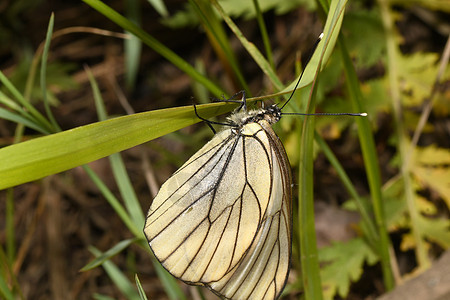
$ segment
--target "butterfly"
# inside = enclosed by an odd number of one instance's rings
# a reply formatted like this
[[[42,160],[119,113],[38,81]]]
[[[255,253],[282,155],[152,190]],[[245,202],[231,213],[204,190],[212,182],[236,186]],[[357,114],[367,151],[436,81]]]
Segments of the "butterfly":
[[[144,231],[154,255],[171,274],[189,284],[204,285],[217,294],[227,299],[277,299],[287,282],[291,252],[292,228],[292,183],[290,165],[283,145],[271,126],[281,118],[281,110],[276,104],[264,109],[246,111],[246,105],[242,107],[228,118],[227,127],[218,133],[165,182],[152,203],[147,216]],[[245,104],[245,93],[242,100]]]

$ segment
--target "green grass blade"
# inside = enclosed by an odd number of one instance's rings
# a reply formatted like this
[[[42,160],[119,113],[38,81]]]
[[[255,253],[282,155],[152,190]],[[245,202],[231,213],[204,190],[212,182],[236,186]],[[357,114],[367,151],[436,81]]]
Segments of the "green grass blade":
[[[123,240],[121,241],[111,248],[105,252],[98,256],[93,260],[80,269],[82,272],[90,270],[95,268],[102,264],[109,259],[121,252],[137,240],[137,238],[133,238],[135,239],[131,239]]]
[[[13,270],[13,263],[9,261],[8,257],[6,255],[2,246],[0,246],[0,299],[25,299],[20,289],[20,286],[17,280],[17,278]]]
[[[6,256],[8,260],[8,264],[11,266],[14,262],[16,254],[15,240],[16,240],[15,234],[14,223],[14,190],[11,188],[6,191],[6,215],[5,219],[6,247]]]
[[[147,45],[161,55],[171,62],[193,79],[201,83],[213,94],[218,98],[224,93],[218,86],[200,73],[187,62],[153,37],[145,32],[135,24],[128,20],[105,4],[98,0],[82,0],[86,3],[98,11],[125,30],[133,34],[143,41]]]
[[[94,98],[94,101],[96,109],[97,114],[99,121],[106,121],[108,116],[106,110],[103,99],[102,99],[100,90],[96,81],[89,67],[85,67],[85,70],[88,76]]]
[[[251,97],[250,91],[243,75],[240,69],[240,65],[234,54],[227,36],[222,24],[222,21],[213,10],[208,0],[191,0],[190,2],[192,6],[197,13],[202,23],[210,42],[222,63],[226,72],[233,82],[237,79],[241,87],[240,88],[246,90],[248,96]]]
[[[379,237],[379,246],[377,250],[380,257],[382,267],[384,282],[387,290],[393,289],[394,284],[394,280],[391,268],[389,251],[390,243],[387,232],[382,195],[381,184],[381,178],[377,154],[373,135],[371,131],[369,120],[366,118],[355,118],[358,125],[358,134],[360,142],[370,190],[377,229]],[[363,102],[358,79],[344,42],[341,38],[339,41],[340,51],[342,57],[347,87],[354,112],[364,112]]]
[[[134,288],[129,280],[115,264],[108,260],[102,263],[102,265],[106,272],[110,278],[114,283],[115,287],[117,287],[125,297],[125,299],[136,300],[140,299],[138,292]],[[103,253],[94,247],[89,247],[90,252],[94,254],[96,257],[100,257]]]
[[[314,132],[315,117],[305,117],[301,138],[300,150],[299,179],[299,203],[298,205],[300,249],[303,286],[306,299],[310,299],[319,300],[323,298],[321,282],[315,229],[314,208],[313,181],[313,158]],[[307,113],[314,113],[315,109],[315,98],[317,78],[325,58],[331,53],[341,26],[346,1],[339,1],[337,0],[332,2],[328,16],[326,21],[323,40],[319,45],[306,69],[315,67],[314,74],[308,106]]]
[[[375,225],[366,206],[361,198],[358,194],[350,179],[347,175],[345,171],[340,163],[323,138],[316,132],[315,135],[315,140],[318,144],[325,155],[329,161],[333,166],[341,180],[348,192],[355,201],[356,205],[361,216],[363,222],[367,228],[368,232],[368,239],[372,246],[377,244],[379,239],[378,233]]]
[[[45,129],[48,132],[53,132],[51,124],[46,120],[44,116],[31,105],[7,78],[0,70],[0,81],[5,87],[15,98],[18,103],[25,108],[25,110],[29,112],[29,119]]]
[[[118,185],[120,192],[126,208],[134,223],[139,228],[144,228],[145,218],[143,212],[138,199],[126,170],[125,165],[121,156],[120,153],[115,153],[109,157],[115,180]]]
[[[23,115],[28,117],[28,115],[27,115],[25,110],[24,112],[21,106],[20,106],[5,94],[1,91],[0,92],[0,103],[5,105],[7,107]]]
[[[305,299],[310,299],[319,300],[323,298],[322,293],[316,234],[315,230],[313,180],[313,162],[314,150],[313,152],[315,117],[305,117],[300,141],[299,168],[299,174],[298,183],[299,187],[298,194],[299,200],[298,208],[300,251],[300,258]],[[315,101],[316,81],[312,83],[308,113],[314,112],[315,108]]]
[[[283,84],[281,82],[270,64],[264,57],[254,44],[250,42],[245,38],[243,34],[237,26],[226,13],[217,1],[218,0],[211,0],[211,2],[217,10],[229,27],[240,41],[262,70],[268,77],[277,90],[281,90],[283,88]]]
[[[144,215],[141,207],[126,170],[125,165],[119,153],[114,153],[109,158],[113,172],[114,177],[128,212],[136,226],[140,228],[144,226]],[[87,72],[93,92],[96,109],[99,120],[104,121],[108,118],[107,114],[101,94],[97,84],[90,70],[87,68]]]
[[[135,281],[139,294],[141,300],[148,300],[148,299],[142,286],[140,282],[139,278],[137,274],[135,274]]]
[[[0,276],[0,295],[2,299],[9,300],[14,300],[16,299],[13,294],[4,278],[5,277]]]
[[[142,46],[142,42],[134,35],[130,35],[130,38],[124,40],[124,45],[125,67],[125,78],[126,86],[128,90],[132,90],[135,84],[139,69],[140,62],[140,58]],[[127,9],[126,7],[127,13],[126,14],[128,19],[139,25],[141,22],[141,15],[140,0],[126,0]]]
[[[166,109],[140,113],[116,118],[83,126],[9,146],[0,149],[0,189],[13,186],[67,170],[132,147],[193,124],[200,121],[195,114],[192,106]],[[214,104],[201,105],[197,107],[198,113],[205,118],[210,118],[230,111],[237,105],[222,103],[212,103]]]
[[[89,166],[83,166],[83,168],[90,178],[99,189],[102,194],[116,213],[134,236],[140,238],[144,238],[143,234],[142,229],[137,227],[119,201],[112,193],[98,176]]]
[[[52,125],[53,129],[53,132],[60,131],[62,130],[57,123],[55,119],[51,110],[49,101],[47,97],[46,73],[47,62],[50,45],[53,31],[54,21],[54,15],[52,12],[50,19],[47,32],[46,34],[46,38],[44,46],[44,50],[42,56],[40,74],[40,83],[41,89],[43,96],[43,100],[46,113],[47,117]]]
[[[160,280],[164,287],[168,297],[171,299],[176,300],[185,300],[187,299],[185,295],[177,283],[177,279],[176,279],[164,269],[162,265],[155,259],[152,253],[153,261],[153,266]]]
[[[300,260],[302,268],[302,275],[305,297],[307,299],[322,299],[322,294],[316,237],[314,222],[314,218],[313,173],[313,160],[310,158],[313,157],[314,125],[314,117],[305,118],[300,147],[299,183],[299,206],[298,219],[299,217],[300,251],[301,255]]]
[[[259,4],[259,0],[253,0],[253,4],[255,8],[256,16],[260,30],[263,43],[268,62],[273,67],[271,68],[275,70],[275,66],[272,53],[269,36],[267,30],[261,10]]]
[[[44,134],[50,134],[50,131],[36,123],[22,116],[4,109],[0,107],[0,118],[11,121],[15,123],[23,124],[24,125],[29,128],[33,129]]]
[[[147,0],[160,15],[164,17],[168,17],[169,15],[169,13],[163,1],[161,0]]]

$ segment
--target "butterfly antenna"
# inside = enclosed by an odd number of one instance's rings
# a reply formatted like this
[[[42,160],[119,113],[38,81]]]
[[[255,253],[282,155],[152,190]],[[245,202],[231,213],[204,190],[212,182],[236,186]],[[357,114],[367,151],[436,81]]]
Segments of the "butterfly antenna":
[[[288,99],[281,107],[282,110],[286,105],[292,98],[294,94],[298,87],[303,75],[306,68],[306,67],[311,59],[318,45],[322,39],[324,34],[323,35],[323,31],[319,36],[314,45],[306,61],[305,66],[302,71],[298,80],[291,94]]]
[[[281,113],[283,116],[288,115],[294,115],[311,116],[355,116],[366,117],[367,115],[367,113]]]
[[[193,107],[194,105],[194,110],[195,114],[200,120],[204,121],[213,132],[215,135],[216,133],[216,131],[211,124],[212,122],[213,124],[213,122],[206,119],[202,117],[198,114],[196,105],[194,102]]]

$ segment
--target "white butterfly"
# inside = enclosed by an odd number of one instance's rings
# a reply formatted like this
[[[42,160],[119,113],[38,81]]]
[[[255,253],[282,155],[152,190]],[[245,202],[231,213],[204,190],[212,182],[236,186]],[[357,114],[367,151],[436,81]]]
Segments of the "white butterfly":
[[[281,109],[275,105],[262,109],[247,112],[245,106],[228,118],[228,126],[217,134],[164,183],[149,210],[144,231],[153,252],[162,265],[173,275],[189,284],[204,285],[220,296],[229,299],[277,299],[284,287],[288,276],[291,250],[292,215],[291,210],[291,176],[290,165],[282,143],[270,126],[281,118]]]

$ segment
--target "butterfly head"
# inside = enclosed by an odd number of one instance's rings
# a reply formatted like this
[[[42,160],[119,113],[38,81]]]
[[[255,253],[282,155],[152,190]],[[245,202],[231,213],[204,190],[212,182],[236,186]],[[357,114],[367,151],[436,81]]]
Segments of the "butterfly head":
[[[273,124],[279,121],[281,117],[281,110],[275,103],[267,108],[261,108],[253,110],[248,111],[242,110],[242,109],[234,113],[227,118],[230,126],[237,127],[241,127],[247,124],[257,122],[264,120],[268,122],[269,124]]]

